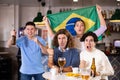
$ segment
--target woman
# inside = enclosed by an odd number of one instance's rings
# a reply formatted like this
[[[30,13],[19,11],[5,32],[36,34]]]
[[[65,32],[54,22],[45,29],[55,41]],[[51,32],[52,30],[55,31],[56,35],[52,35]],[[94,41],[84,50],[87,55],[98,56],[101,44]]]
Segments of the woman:
[[[115,74],[114,73],[114,71],[109,61],[109,60],[105,54],[105,53],[95,48],[96,43],[98,40],[96,34],[92,32],[87,32],[89,33],[86,33],[82,36],[81,41],[84,41],[85,48],[86,49],[82,51],[80,55],[80,68],[86,68],[90,69],[92,63],[92,59],[95,58],[96,72],[96,76],[98,76],[93,79],[94,80],[98,80],[103,79],[108,80],[107,76]]]
[[[58,69],[59,71],[58,58],[59,57],[65,57],[66,59],[66,63],[63,69],[63,72],[70,72],[72,71],[72,67],[79,67],[80,59],[78,50],[74,48],[74,44],[73,39],[70,33],[65,29],[60,29],[55,35],[53,39],[53,42],[52,43],[54,47],[53,49],[49,49],[47,50],[49,54],[48,62],[48,66],[51,68],[54,67]]]
[[[79,18],[77,18],[73,20],[69,22],[70,23],[66,25],[66,30],[68,26],[70,27],[74,27],[74,30],[71,31],[75,32],[76,35],[74,36],[75,42],[75,47],[80,51],[84,49],[83,43],[80,42],[80,38],[82,37],[85,32],[85,25],[83,20]],[[98,16],[100,20],[100,28],[97,30],[93,32],[99,37],[102,33],[103,34],[106,29],[106,24],[104,19],[101,13],[101,7],[97,5],[96,7],[97,9]],[[45,16],[43,19],[47,28],[49,34],[53,39],[54,34],[51,28],[50,27],[48,20]]]

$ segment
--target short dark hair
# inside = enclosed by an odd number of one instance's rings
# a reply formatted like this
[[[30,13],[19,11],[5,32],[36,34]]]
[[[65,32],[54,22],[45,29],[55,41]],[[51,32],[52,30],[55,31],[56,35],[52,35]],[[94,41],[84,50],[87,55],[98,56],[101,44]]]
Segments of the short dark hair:
[[[98,40],[98,38],[96,34],[90,31],[88,32],[86,32],[82,37],[80,41],[85,41],[86,37],[91,36],[94,38],[94,42],[97,42]]]
[[[31,21],[30,21],[26,23],[24,30],[26,27],[26,26],[31,25],[35,27],[33,28],[36,28],[35,23]]]

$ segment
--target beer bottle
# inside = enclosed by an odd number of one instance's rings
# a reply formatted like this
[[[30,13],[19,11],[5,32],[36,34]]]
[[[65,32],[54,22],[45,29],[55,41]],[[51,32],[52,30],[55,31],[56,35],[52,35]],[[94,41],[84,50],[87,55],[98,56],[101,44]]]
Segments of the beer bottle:
[[[91,74],[91,76],[95,77],[96,75],[96,69],[95,62],[95,58],[92,59],[91,71],[92,69]]]
[[[16,32],[15,35],[12,35],[12,45],[15,45],[16,43]],[[14,30],[15,32],[15,29]]]

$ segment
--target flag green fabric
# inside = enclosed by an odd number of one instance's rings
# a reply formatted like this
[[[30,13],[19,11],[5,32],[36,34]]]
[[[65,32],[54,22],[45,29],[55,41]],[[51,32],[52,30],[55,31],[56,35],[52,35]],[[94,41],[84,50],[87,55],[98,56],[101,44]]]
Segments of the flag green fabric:
[[[69,11],[62,12],[58,13],[52,14],[47,15],[48,19],[49,19],[52,30],[56,32],[57,31],[60,29],[65,28],[66,28],[67,23],[70,19],[74,18],[78,18],[82,19],[85,23],[86,30],[85,31],[85,32],[89,31],[93,31],[99,28],[100,27],[100,23],[98,15],[96,10],[96,6],[89,6],[91,7],[87,7],[73,10]],[[101,40],[102,38],[102,36],[101,36],[97,39]]]

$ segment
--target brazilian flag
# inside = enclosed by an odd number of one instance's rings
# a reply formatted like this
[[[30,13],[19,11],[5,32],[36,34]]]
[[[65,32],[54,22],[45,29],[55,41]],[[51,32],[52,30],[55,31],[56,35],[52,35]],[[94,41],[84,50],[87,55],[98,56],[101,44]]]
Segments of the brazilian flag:
[[[63,12],[52,14],[47,15],[48,18],[50,22],[50,27],[51,25],[52,30],[56,32],[57,31],[60,29],[65,28],[69,30],[72,35],[75,35],[74,26],[74,25],[76,21],[81,19],[82,20],[84,21],[86,30],[85,31],[85,32],[90,31],[94,31],[100,27],[100,23],[96,8],[96,6],[89,6],[91,7],[87,7],[73,10],[69,11]],[[97,39],[101,40],[102,38],[102,36],[98,36],[100,37]]]

